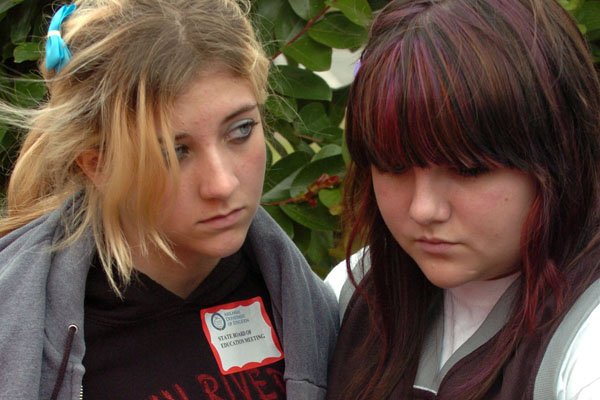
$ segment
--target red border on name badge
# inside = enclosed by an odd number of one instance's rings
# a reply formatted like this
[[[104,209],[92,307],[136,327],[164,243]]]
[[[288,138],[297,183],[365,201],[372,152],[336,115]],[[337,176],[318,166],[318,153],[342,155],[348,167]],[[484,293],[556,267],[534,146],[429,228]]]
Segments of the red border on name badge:
[[[223,375],[227,375],[260,367],[274,363],[284,358],[284,354],[279,341],[261,297],[259,296],[250,299],[224,304],[209,308],[203,309],[200,312],[201,321],[203,330],[220,370]],[[250,362],[239,367],[238,366],[232,367],[228,370],[223,370],[222,361],[218,350],[211,340],[210,332],[206,323],[205,322],[205,314],[225,311],[234,309],[240,306],[248,306],[256,302],[259,303],[261,313],[264,320],[271,330],[271,336],[274,344],[281,354],[279,357],[269,357],[260,362]]]

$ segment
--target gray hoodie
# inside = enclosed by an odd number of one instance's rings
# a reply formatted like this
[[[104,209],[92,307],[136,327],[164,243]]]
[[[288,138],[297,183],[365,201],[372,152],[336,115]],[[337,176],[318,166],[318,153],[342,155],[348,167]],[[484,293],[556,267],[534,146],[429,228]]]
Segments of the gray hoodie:
[[[84,302],[86,278],[95,250],[94,242],[90,231],[70,246],[52,251],[52,247],[63,237],[62,218],[73,213],[77,202],[69,199],[61,208],[26,225],[0,239],[0,398],[25,400],[57,398],[63,400],[80,399],[84,369],[82,362],[85,350],[84,335]],[[328,362],[333,350],[338,327],[337,304],[334,294],[311,270],[303,257],[287,236],[263,209],[259,209],[250,227],[248,240],[270,293],[275,324],[280,336],[285,355],[285,379],[288,400],[310,400],[323,399],[325,395]],[[55,388],[64,354],[68,354],[61,385]]]

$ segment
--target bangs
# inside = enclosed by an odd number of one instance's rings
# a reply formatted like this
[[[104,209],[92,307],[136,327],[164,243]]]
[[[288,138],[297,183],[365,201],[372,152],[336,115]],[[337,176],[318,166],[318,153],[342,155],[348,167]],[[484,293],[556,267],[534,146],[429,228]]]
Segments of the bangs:
[[[532,126],[531,121],[522,121],[520,115],[527,115],[528,101],[520,94],[524,92],[519,86],[508,62],[504,63],[502,51],[490,47],[486,40],[458,27],[438,26],[436,20],[436,29],[409,28],[398,38],[386,38],[392,45],[385,47],[375,45],[375,51],[366,49],[350,95],[347,129],[347,140],[351,156],[360,167],[374,166],[384,172],[400,171],[414,166],[423,167],[431,164],[462,168],[507,166],[527,170],[527,144],[522,141],[523,133]],[[443,29],[455,31],[449,33]]]

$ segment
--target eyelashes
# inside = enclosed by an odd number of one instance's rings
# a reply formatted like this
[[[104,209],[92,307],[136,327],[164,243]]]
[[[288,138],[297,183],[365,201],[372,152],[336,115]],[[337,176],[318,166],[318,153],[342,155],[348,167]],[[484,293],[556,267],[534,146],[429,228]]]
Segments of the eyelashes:
[[[227,133],[227,140],[235,142],[242,142],[249,138],[254,130],[254,128],[259,122],[251,118],[247,118],[242,120],[235,123]]]
[[[227,129],[223,137],[224,137],[225,142],[235,145],[244,144],[252,135],[254,129],[260,122],[252,118],[247,118],[236,122]],[[187,140],[183,140],[182,142],[176,142],[174,149],[177,159],[177,160],[181,161],[188,157],[192,151],[190,145],[186,144]]]
[[[180,143],[175,145],[175,152],[177,159],[177,160],[181,161],[182,160],[188,156],[190,152],[189,146]]]
[[[458,175],[462,177],[477,177],[487,173],[491,171],[492,170],[488,167],[484,166],[478,166],[474,167],[462,167],[453,169],[454,172]]]
[[[473,166],[474,167],[458,166],[457,167],[451,166],[443,166],[452,173],[461,177],[467,178],[471,178],[480,176],[491,172],[491,168],[483,165]],[[415,166],[395,166],[382,168],[382,167],[374,165],[380,172],[393,174],[396,175],[400,175],[405,173]]]

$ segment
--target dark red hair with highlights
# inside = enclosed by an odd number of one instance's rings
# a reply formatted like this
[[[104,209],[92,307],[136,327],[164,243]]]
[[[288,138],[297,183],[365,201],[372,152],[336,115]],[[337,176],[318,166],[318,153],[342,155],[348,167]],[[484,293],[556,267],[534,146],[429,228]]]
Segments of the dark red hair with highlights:
[[[390,2],[375,18],[349,98],[346,138],[352,159],[345,201],[351,241],[364,242],[370,246],[371,270],[359,292],[367,298],[376,328],[366,342],[381,343],[379,356],[368,366],[370,345],[356,351],[362,366],[348,385],[346,399],[385,399],[398,382],[413,382],[432,304],[440,299],[441,290],[430,284],[411,258],[397,244],[383,222],[373,193],[370,166],[391,172],[409,167],[442,164],[461,168],[505,166],[526,172],[536,181],[537,193],[521,233],[522,285],[510,319],[500,333],[490,360],[482,360],[482,370],[461,388],[454,398],[477,399],[487,390],[522,337],[535,333],[569,306],[598,273],[598,263],[589,250],[597,247],[600,162],[600,85],[587,47],[575,23],[555,0],[400,0]],[[541,318],[541,306],[553,298],[553,316]]]

